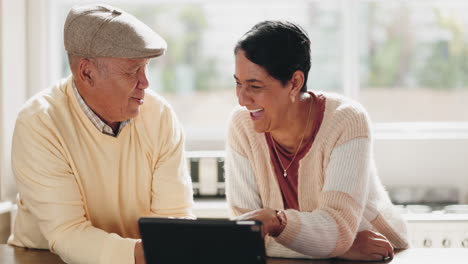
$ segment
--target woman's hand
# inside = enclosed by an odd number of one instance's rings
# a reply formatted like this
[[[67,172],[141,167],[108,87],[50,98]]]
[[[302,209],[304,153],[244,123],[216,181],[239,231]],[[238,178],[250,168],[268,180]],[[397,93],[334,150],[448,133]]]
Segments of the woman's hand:
[[[258,220],[262,222],[262,235],[264,238],[267,234],[274,235],[279,235],[278,231],[280,227],[281,223],[278,219],[276,211],[270,208],[259,209],[252,211],[246,209],[235,207],[235,209],[243,214],[235,218],[235,220]]]
[[[381,234],[370,230],[366,230],[358,233],[350,249],[344,254],[338,257],[340,258],[350,260],[358,260],[379,261],[383,260],[387,258],[393,258],[394,254],[394,249],[390,242]]]

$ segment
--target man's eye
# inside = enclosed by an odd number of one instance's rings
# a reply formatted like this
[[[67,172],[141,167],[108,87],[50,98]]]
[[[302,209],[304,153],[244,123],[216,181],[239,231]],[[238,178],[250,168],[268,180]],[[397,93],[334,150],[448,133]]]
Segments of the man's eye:
[[[259,89],[263,87],[260,86],[250,86],[255,89]]]

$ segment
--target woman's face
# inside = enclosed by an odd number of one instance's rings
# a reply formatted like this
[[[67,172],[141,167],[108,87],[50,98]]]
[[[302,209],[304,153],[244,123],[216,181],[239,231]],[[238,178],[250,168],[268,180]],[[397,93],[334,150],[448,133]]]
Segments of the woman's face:
[[[236,93],[240,105],[245,107],[249,110],[251,119],[253,121],[255,131],[259,133],[272,132],[283,127],[286,121],[288,106],[290,104],[289,95],[292,85],[288,82],[285,86],[278,80],[274,78],[262,67],[254,63],[247,59],[243,50],[238,50],[235,59],[235,72],[234,76],[236,83]]]

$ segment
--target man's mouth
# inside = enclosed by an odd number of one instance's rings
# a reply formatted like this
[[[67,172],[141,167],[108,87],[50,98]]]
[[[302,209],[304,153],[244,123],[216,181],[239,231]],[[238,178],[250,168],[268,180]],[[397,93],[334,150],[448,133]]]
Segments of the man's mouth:
[[[138,102],[141,106],[144,102],[144,99],[143,98],[133,97],[131,98],[137,101],[138,101]]]

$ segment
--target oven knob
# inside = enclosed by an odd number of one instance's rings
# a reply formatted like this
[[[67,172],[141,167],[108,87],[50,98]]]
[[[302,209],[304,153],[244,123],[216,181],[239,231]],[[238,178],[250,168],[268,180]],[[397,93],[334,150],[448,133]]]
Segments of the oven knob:
[[[462,243],[462,247],[467,248],[468,248],[468,238],[466,238],[462,241],[461,245]]]
[[[424,238],[423,245],[424,247],[428,248],[432,246],[432,240],[427,238],[425,240]]]
[[[443,247],[448,248],[451,246],[451,242],[450,239],[444,238],[446,239],[443,239],[442,243]]]

